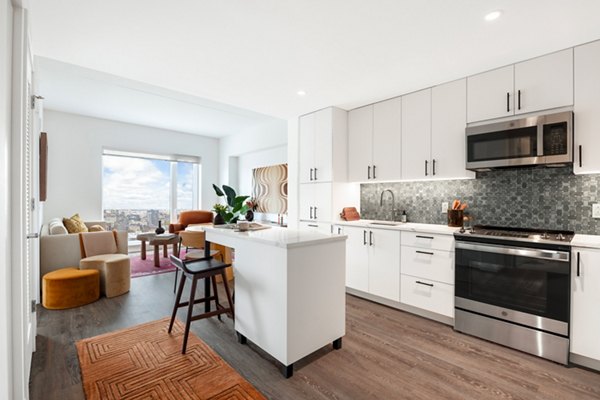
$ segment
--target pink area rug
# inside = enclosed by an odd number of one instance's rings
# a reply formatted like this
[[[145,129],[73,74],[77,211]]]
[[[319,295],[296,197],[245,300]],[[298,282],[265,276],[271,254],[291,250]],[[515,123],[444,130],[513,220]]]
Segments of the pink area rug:
[[[146,260],[141,259],[140,253],[133,253],[130,255],[131,263],[131,276],[132,278],[175,271],[176,267],[171,262],[169,258],[162,257],[162,250],[161,248],[160,268],[154,267],[154,256],[152,250],[148,251]],[[186,254],[184,249],[179,256],[183,257]],[[169,250],[169,256],[171,253]]]

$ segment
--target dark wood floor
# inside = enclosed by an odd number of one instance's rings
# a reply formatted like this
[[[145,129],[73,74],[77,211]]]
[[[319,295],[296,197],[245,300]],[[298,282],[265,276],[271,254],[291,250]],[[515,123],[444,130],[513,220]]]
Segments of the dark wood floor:
[[[241,346],[235,339],[232,321],[219,322],[216,318],[194,322],[191,329],[215,350],[230,364],[270,399],[532,399],[600,399],[600,374],[576,367],[569,368],[455,332],[448,326],[369,302],[352,296],[347,296],[347,333],[341,351],[333,351],[330,345],[297,364],[293,378],[286,380],[280,374],[275,362],[254,346]],[[57,400],[84,399],[76,350],[74,344],[77,340],[169,316],[174,297],[172,292],[173,273],[132,279],[131,293],[112,299],[104,298],[95,303],[71,310],[55,311],[39,309],[37,348],[33,358],[30,399]]]

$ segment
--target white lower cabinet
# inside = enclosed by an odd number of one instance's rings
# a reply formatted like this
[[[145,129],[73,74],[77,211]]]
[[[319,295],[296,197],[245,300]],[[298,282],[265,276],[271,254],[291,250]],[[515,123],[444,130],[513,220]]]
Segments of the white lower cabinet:
[[[452,285],[454,284],[454,252],[427,249],[415,247],[402,246],[401,255],[401,274],[425,278]]]
[[[571,274],[572,278],[571,307],[571,323],[570,352],[576,354],[600,361],[600,314],[599,310],[600,302],[600,250],[573,247],[572,252],[572,269]]]
[[[405,304],[439,314],[449,317],[454,317],[454,285],[447,284],[422,278],[401,274],[401,303]]]
[[[369,264],[368,251],[365,244],[366,240],[367,230],[362,228],[345,226],[343,229],[344,234],[348,236],[346,243],[346,286],[350,288],[366,292],[369,290]]]
[[[299,224],[299,228],[302,230],[311,230],[323,233],[328,234],[332,233],[331,224],[306,221],[300,221]]]

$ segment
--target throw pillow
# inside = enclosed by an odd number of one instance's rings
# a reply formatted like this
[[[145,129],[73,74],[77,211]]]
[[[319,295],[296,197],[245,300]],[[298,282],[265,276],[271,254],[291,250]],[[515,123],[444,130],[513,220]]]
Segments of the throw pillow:
[[[63,218],[63,223],[69,233],[75,233],[88,232],[88,229],[79,216],[79,214],[75,214],[70,218]]]
[[[105,230],[101,225],[95,224],[97,225],[93,225],[88,228],[89,232],[98,232],[105,231]]]
[[[68,234],[68,231],[59,218],[55,218],[51,220],[50,220],[48,224],[48,228],[50,236],[51,235],[55,235]]]

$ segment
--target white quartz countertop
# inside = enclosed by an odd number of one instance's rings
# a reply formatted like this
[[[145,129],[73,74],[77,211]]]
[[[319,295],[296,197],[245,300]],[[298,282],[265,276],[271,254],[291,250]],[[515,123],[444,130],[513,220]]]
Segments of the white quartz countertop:
[[[582,247],[600,249],[600,235],[594,235],[576,234],[571,242],[571,246],[576,247]]]
[[[313,231],[307,231],[278,227],[271,227],[267,229],[252,231],[241,232],[228,228],[222,228],[206,225],[201,228],[207,232],[207,240],[211,241],[210,234],[219,235],[223,235],[231,238],[251,241],[283,248],[291,248],[308,246],[330,242],[345,241],[348,237],[344,235],[325,234]]]
[[[451,227],[445,225],[417,223],[409,223],[393,222],[397,225],[386,225],[390,222],[383,221],[363,220],[359,220],[357,221],[340,221],[333,223],[336,225],[347,226],[366,227],[374,229],[381,229],[405,231],[416,232],[452,235],[461,228]]]

